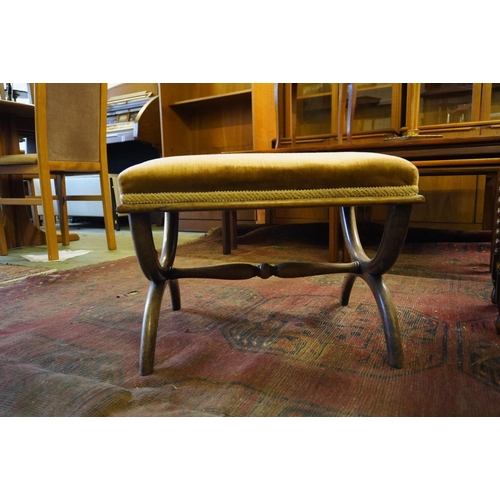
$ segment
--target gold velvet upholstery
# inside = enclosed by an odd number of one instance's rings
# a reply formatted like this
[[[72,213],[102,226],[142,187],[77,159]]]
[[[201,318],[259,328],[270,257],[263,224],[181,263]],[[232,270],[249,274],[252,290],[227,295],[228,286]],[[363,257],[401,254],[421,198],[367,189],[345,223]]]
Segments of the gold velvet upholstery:
[[[312,206],[350,205],[417,202],[423,199],[418,194],[418,170],[409,162],[400,158],[372,153],[347,153],[254,153],[169,157],[153,160],[131,167],[119,175],[119,184],[121,192],[121,205],[118,210],[123,213],[148,210],[177,210],[181,211]]]
[[[69,245],[70,240],[67,207],[67,201],[102,201],[108,249],[112,250],[116,248],[106,148],[107,84],[53,83],[38,83],[34,85],[35,101],[35,122],[36,154],[20,154],[0,156],[0,175],[14,175],[38,177],[40,181],[41,196],[28,196],[21,198],[0,198],[0,205],[42,205],[44,212],[45,233],[49,260],[58,260],[58,238],[56,231],[51,183],[51,178],[55,178],[56,196],[58,203],[61,234],[60,239],[64,245]],[[66,196],[65,175],[99,174],[100,179],[101,195]],[[6,255],[5,233],[3,225],[0,229],[0,251]]]
[[[425,201],[418,191],[418,172],[415,166],[402,158],[372,153],[254,153],[203,155],[161,158],[130,167],[119,175],[120,203],[117,211],[129,214],[130,227],[139,263],[150,285],[143,318],[139,371],[143,376],[153,373],[155,346],[164,289],[168,284],[173,311],[181,308],[179,280],[183,278],[205,278],[231,280],[268,277],[291,278],[338,273],[346,273],[340,303],[347,306],[355,278],[361,278],[368,283],[376,300],[383,325],[389,365],[398,369],[404,362],[396,310],[382,276],[397,260],[405,239],[413,203]],[[327,263],[288,262],[276,264],[227,263],[216,266],[178,268],[174,267],[180,211],[203,210],[222,210],[226,212],[248,208],[300,207],[301,206],[339,206],[341,215],[340,220],[351,262]],[[355,205],[383,204],[388,206],[388,214],[383,235],[374,257],[369,258],[363,250],[357,230]],[[164,238],[161,253],[156,250],[152,233],[150,215],[156,211],[166,211]]]

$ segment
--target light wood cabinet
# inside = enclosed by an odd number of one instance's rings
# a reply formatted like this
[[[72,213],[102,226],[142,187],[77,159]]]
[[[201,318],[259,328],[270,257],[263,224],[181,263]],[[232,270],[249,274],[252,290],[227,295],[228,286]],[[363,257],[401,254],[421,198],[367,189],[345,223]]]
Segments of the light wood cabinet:
[[[206,154],[217,154],[226,152],[249,151],[256,149],[271,149],[272,140],[276,137],[276,113],[274,107],[274,84],[257,83],[159,83],[160,101],[162,119],[163,155],[168,156]],[[180,215],[180,229],[192,231],[206,231],[221,224],[221,212],[185,212]],[[254,210],[238,211],[238,220],[242,223],[255,223],[259,214]]]
[[[482,84],[478,83],[421,83],[417,84],[407,84],[407,108],[415,113],[408,112],[406,123],[402,133],[412,135],[417,129],[419,134],[436,134],[445,137],[469,137],[481,134],[481,125],[480,121],[482,94]]]
[[[342,93],[342,85],[338,83],[286,83],[278,84],[280,92],[279,105],[279,128],[278,147],[297,146],[302,147],[335,145],[348,142],[363,144],[375,140],[396,137],[401,134],[403,119],[402,113],[403,85],[398,83],[360,83],[355,86],[355,104],[352,116],[352,121],[348,126],[349,101],[344,99]],[[329,218],[328,209],[320,208],[309,209],[278,209],[274,211],[274,222],[281,223],[328,222]]]
[[[382,140],[420,134],[459,138],[500,133],[500,84],[493,83],[357,83],[354,101],[354,111],[351,128],[353,142],[368,142],[378,138]],[[300,83],[296,84],[283,84],[283,97],[280,103],[280,141],[283,146],[289,144],[294,137],[296,143],[337,144],[340,129],[346,141],[348,127],[345,118],[339,125],[339,94],[341,86],[337,83]]]
[[[237,151],[268,150],[275,144],[285,148],[290,146],[303,148],[351,146],[361,151],[365,146],[371,151],[374,145],[398,142],[445,139],[458,140],[475,137],[500,135],[500,84],[490,83],[444,84],[414,83],[355,83],[355,106],[349,123],[349,103],[343,103],[341,94],[345,85],[337,83],[300,83],[296,84],[248,83],[161,83],[159,87],[162,116],[163,155],[211,154]],[[492,177],[471,172],[466,175],[430,175],[421,177],[420,187],[428,202],[414,209],[411,224],[418,226],[475,229],[491,227],[491,216],[485,218],[485,200],[492,196]],[[276,210],[274,215],[276,223],[305,222],[327,222],[329,215],[325,209],[296,209],[292,210]],[[181,229],[205,231],[221,224],[220,214],[204,213],[183,213],[181,217]],[[263,211],[240,211],[237,216],[242,223],[265,222]]]
[[[386,83],[379,84],[375,83],[359,83],[357,87],[356,99],[352,129],[353,135],[365,136],[369,135],[384,138],[400,135],[401,129],[402,112],[401,110],[402,84]]]
[[[483,213],[486,177],[482,175],[456,175],[452,176],[441,176],[421,177],[419,185],[420,191],[426,198],[426,203],[414,206],[412,213],[412,226],[417,226],[429,227],[429,223],[435,228],[439,227],[444,229],[457,228],[467,230],[481,229],[483,225]]]
[[[348,106],[341,98],[341,86],[337,83],[300,83],[296,84],[282,84],[282,98],[280,102],[280,113],[283,115],[280,122],[280,145],[301,144],[338,144],[340,133],[343,137],[343,141],[347,140],[347,109],[341,114],[340,106]],[[356,94],[353,118],[351,126],[352,140],[356,142],[373,140],[375,138],[383,139],[400,135],[403,121],[401,104],[402,100],[403,85],[394,83],[356,83]]]
[[[484,83],[482,87],[481,116],[482,125],[481,130],[481,135],[500,135],[500,83]]]
[[[492,92],[494,84],[472,83],[420,83],[407,85],[407,109],[418,110],[418,113],[407,113],[407,122],[402,134],[415,134],[422,137],[449,138],[466,138],[494,134],[498,129],[500,122],[494,118],[495,109],[500,103],[494,100],[492,105],[492,98],[497,99],[500,95]],[[491,218],[484,211],[485,197],[489,188],[490,179],[483,175],[469,175],[465,176],[436,176],[420,178],[420,189],[426,198],[426,207],[419,207],[414,210],[412,216],[412,225],[431,225],[435,227],[456,227],[462,229],[472,229],[491,228]]]
[[[280,103],[280,126],[278,144],[285,147],[292,145],[296,147],[336,146],[340,143],[371,146],[378,141],[393,141],[426,138],[466,138],[488,135],[500,135],[500,84],[482,83],[355,83],[354,111],[348,124],[348,110],[342,109],[341,85],[333,83],[308,83],[304,84],[283,84],[283,97]],[[421,177],[420,188],[427,200],[426,204],[414,208],[412,219],[413,225],[469,229],[491,228],[491,217],[484,217],[485,196],[492,190],[486,175],[456,175],[436,176]],[[278,222],[296,221],[303,217],[308,220],[316,218],[319,222],[325,220],[325,213],[282,212],[277,212]],[[341,111],[346,118],[339,118]]]

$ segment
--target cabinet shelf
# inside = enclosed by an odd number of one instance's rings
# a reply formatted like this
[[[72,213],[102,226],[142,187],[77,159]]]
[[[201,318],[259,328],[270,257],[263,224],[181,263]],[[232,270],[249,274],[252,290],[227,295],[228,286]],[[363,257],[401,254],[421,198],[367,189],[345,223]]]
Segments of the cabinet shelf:
[[[248,101],[250,104],[252,97],[252,90],[250,89],[245,90],[197,98],[179,101],[170,104],[170,107],[175,110],[200,110],[204,108],[211,108],[215,106],[221,106],[244,102]]]
[[[450,97],[457,94],[461,94],[472,93],[473,89],[473,84],[453,84],[442,86],[440,84],[427,89],[427,88],[421,93],[421,97],[431,98],[435,98]]]
[[[297,96],[297,101],[304,100],[323,98],[326,97],[331,98],[332,94],[331,92],[324,92],[326,93],[321,93],[311,94],[301,95]]]

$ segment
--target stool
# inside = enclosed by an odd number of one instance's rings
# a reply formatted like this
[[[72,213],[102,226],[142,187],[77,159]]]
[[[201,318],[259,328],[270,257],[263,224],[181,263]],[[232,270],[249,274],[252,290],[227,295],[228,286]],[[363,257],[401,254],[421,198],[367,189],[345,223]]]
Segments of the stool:
[[[423,202],[424,198],[418,192],[418,169],[409,162],[394,156],[371,153],[244,153],[167,157],[148,161],[128,168],[118,176],[120,203],[116,211],[129,214],[130,228],[139,264],[150,285],[146,301],[142,328],[139,369],[141,376],[153,373],[156,338],[162,299],[167,284],[169,288],[173,311],[181,308],[179,280],[183,278],[205,278],[229,280],[276,277],[291,278],[346,272],[340,298],[342,305],[347,305],[355,279],[362,278],[369,286],[374,296],[382,320],[390,367],[402,368],[403,358],[399,327],[393,302],[382,276],[395,264],[404,244],[413,203]],[[180,211],[259,209],[289,207],[320,207],[340,207],[341,225],[351,262],[327,263],[288,262],[277,264],[226,263],[221,265],[189,268],[174,268]],[[387,205],[388,209],[384,232],[376,253],[371,260],[364,252],[357,230],[355,206]],[[165,212],[165,232],[160,256],[155,248],[149,214],[157,211]]]

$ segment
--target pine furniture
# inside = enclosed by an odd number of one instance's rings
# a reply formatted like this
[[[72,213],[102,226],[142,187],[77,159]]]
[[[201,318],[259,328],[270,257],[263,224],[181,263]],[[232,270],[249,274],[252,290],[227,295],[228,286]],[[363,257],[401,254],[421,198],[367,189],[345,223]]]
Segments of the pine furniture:
[[[116,249],[116,243],[107,164],[106,133],[107,84],[37,83],[35,87],[35,106],[34,111],[36,146],[38,152],[29,154],[4,154],[0,156],[0,175],[7,179],[11,176],[21,177],[29,175],[40,179],[40,196],[26,196],[21,192],[12,192],[9,196],[1,195],[0,207],[42,205],[44,213],[45,233],[49,260],[58,260],[59,256],[51,181],[51,177],[55,177],[56,195],[58,206],[62,245],[69,245],[70,241],[67,201],[91,200],[102,202],[108,249]],[[83,175],[92,173],[99,175],[101,192],[99,195],[67,195],[65,185],[65,176],[70,175]],[[6,255],[8,246],[7,237],[2,219],[0,219],[0,251]]]

